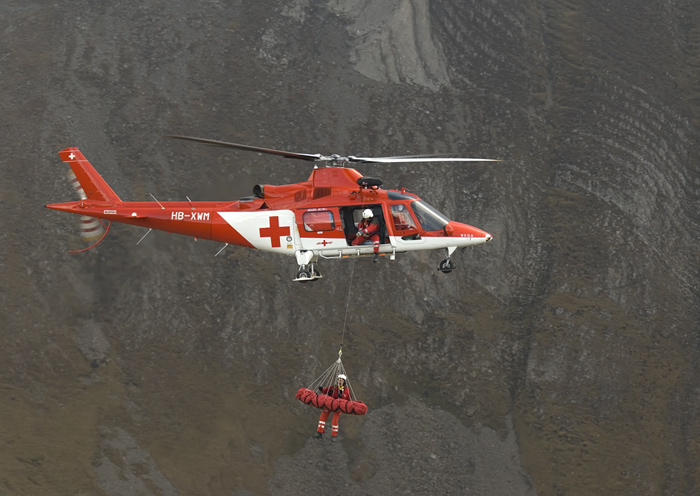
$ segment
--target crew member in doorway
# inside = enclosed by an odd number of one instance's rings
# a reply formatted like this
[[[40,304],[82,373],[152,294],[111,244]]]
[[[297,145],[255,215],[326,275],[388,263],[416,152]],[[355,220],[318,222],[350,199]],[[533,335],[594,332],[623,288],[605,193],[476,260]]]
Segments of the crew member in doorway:
[[[379,258],[378,259],[380,241],[379,230],[379,223],[377,219],[375,219],[371,209],[365,209],[362,214],[363,218],[358,224],[358,230],[355,238],[352,242],[352,245],[374,244],[374,262],[378,264]]]
[[[349,389],[346,385],[347,376],[343,374],[339,374],[337,378],[337,384],[330,387],[325,387],[319,386],[319,390],[320,394],[325,394],[331,396],[335,399],[351,400]],[[324,407],[320,416],[317,431],[314,436],[317,439],[321,440],[324,432],[327,419],[331,412],[332,411]],[[333,413],[331,424],[332,425],[331,442],[335,442],[338,432],[339,427],[338,423],[341,412],[337,411]]]

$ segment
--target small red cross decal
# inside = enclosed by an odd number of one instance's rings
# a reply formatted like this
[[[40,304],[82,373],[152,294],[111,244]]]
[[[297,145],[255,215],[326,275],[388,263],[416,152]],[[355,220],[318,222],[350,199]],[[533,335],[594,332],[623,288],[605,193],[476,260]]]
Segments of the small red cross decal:
[[[271,237],[271,247],[280,247],[281,245],[280,238],[283,236],[290,236],[290,228],[287,226],[279,226],[279,216],[271,216],[269,219],[270,223],[270,227],[260,228],[260,237]]]
[[[318,244],[320,244],[324,246],[324,247],[331,243],[327,241],[324,239],[323,241]]]

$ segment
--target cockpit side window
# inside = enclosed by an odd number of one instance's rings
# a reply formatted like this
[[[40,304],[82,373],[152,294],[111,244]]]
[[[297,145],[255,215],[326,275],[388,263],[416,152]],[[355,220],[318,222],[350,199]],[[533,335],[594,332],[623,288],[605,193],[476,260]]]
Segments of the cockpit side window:
[[[410,230],[415,230],[416,228],[415,224],[408,210],[405,205],[401,204],[397,204],[395,205],[391,205],[391,212],[395,230],[399,231]]]
[[[443,229],[445,225],[449,222],[449,219],[432,206],[421,200],[411,202],[411,206],[422,228],[427,231],[435,231]]]

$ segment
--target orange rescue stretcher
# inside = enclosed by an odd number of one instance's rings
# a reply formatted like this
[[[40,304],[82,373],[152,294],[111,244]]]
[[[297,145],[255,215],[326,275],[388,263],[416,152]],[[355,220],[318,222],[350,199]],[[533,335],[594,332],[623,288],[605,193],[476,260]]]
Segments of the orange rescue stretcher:
[[[357,401],[341,399],[337,399],[325,394],[318,394],[313,390],[306,388],[300,388],[295,397],[304,403],[321,409],[326,408],[334,412],[339,411],[347,414],[364,415],[367,411],[367,405],[361,401]]]

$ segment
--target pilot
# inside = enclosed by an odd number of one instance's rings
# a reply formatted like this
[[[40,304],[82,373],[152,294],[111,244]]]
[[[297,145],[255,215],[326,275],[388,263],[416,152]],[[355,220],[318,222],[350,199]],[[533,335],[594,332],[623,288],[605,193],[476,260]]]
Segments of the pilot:
[[[372,244],[374,245],[374,262],[378,263],[380,239],[379,234],[379,223],[377,219],[375,219],[372,210],[368,208],[364,210],[362,214],[363,218],[358,224],[358,230],[351,244],[355,246],[357,245]]]
[[[327,387],[318,386],[319,394],[325,394],[337,399],[351,400],[349,389],[346,385],[347,378],[346,375],[341,373],[337,377],[337,383],[335,386]],[[331,412],[331,410],[324,407],[320,416],[317,431],[314,436],[316,439],[321,440],[325,429],[326,421]],[[338,422],[341,412],[337,411],[333,413],[331,424],[332,425],[331,442],[335,442],[339,428]]]

